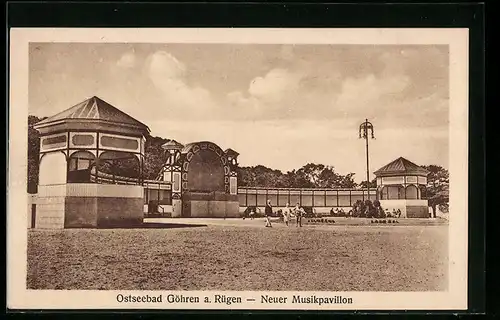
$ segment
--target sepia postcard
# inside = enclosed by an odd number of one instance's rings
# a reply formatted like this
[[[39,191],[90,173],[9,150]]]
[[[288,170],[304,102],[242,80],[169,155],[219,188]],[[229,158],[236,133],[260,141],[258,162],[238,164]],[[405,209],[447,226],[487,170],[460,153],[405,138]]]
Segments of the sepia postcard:
[[[467,310],[468,204],[468,29],[171,29],[67,29],[19,28],[10,30],[8,189],[7,306],[12,309],[113,309],[352,310]]]

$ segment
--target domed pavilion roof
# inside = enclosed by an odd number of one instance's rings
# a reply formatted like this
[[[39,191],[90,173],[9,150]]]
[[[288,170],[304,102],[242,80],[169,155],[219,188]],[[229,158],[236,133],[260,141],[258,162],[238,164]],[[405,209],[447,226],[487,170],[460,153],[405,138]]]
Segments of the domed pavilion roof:
[[[45,119],[39,122],[35,125],[35,128],[44,128],[71,123],[73,124],[78,123],[82,124],[99,123],[105,127],[107,123],[112,126],[114,125],[123,126],[136,129],[149,134],[149,128],[144,124],[96,96],[94,96],[81,102],[70,108]]]
[[[181,150],[185,147],[183,145],[175,140],[172,139],[163,144],[161,147],[166,150]]]
[[[224,153],[229,156],[232,157],[236,157],[240,154],[234,150],[230,148],[229,148],[225,150]]]
[[[413,175],[426,176],[430,173],[427,170],[406,159],[402,157],[400,157],[395,160],[377,170],[374,173],[377,177],[386,176],[409,175]]]

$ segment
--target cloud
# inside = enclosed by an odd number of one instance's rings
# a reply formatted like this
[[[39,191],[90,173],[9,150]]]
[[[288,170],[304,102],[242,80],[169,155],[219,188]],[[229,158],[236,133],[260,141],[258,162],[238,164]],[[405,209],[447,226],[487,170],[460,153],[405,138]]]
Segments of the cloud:
[[[256,77],[251,81],[248,92],[251,95],[266,102],[277,102],[298,89],[298,85],[301,77],[299,74],[291,72],[285,69],[272,69],[263,77]]]
[[[135,66],[136,62],[136,58],[134,53],[133,52],[129,52],[122,55],[121,57],[117,62],[117,66],[123,68],[132,68]]]
[[[336,107],[347,112],[355,112],[361,110],[365,110],[379,106],[383,108],[383,104],[387,102],[391,102],[403,93],[410,83],[408,77],[404,76],[377,77],[372,74],[370,74],[363,77],[355,78],[346,78],[342,83],[342,87],[341,92],[336,101]],[[380,112],[379,108],[376,109]]]
[[[271,70],[263,76],[258,76],[251,80],[247,91],[234,91],[227,94],[223,104],[227,107],[225,115],[234,119],[245,120],[259,120],[273,118],[289,117],[289,113],[293,111],[295,104],[293,97],[299,89],[299,84],[302,77],[299,73],[291,72],[286,69],[275,68]]]
[[[144,70],[150,84],[149,94],[157,101],[150,116],[204,120],[228,119],[253,121],[271,119],[280,119],[289,121],[293,119],[340,119],[350,125],[367,118],[387,127],[411,125],[418,127],[446,125],[448,108],[446,53],[442,48],[390,48],[384,49],[348,48],[308,47],[283,45],[275,52],[285,64],[268,63],[267,69],[258,68],[248,73],[246,79],[231,87],[232,91],[226,92],[227,86],[214,82],[217,68],[200,68],[197,61],[176,51],[155,51],[147,58]],[[123,65],[137,64],[135,56],[129,53],[122,56],[120,60]],[[241,80],[240,73],[228,74],[228,81]]]
[[[344,114],[354,121],[358,121],[368,117],[374,124],[388,128],[393,127],[433,127],[446,126],[448,122],[449,99],[444,97],[437,91],[426,93],[422,92],[422,96],[418,98],[408,95],[415,84],[413,79],[403,74],[377,76],[370,74],[363,77],[345,79],[342,84],[341,92],[333,102],[335,110],[340,114]]]
[[[147,74],[155,87],[161,92],[164,103],[158,110],[169,116],[186,116],[186,112],[192,117],[203,117],[212,112],[215,112],[218,107],[208,90],[200,86],[189,84],[186,78],[187,67],[175,57],[169,53],[164,51],[157,51],[149,57],[146,69]]]

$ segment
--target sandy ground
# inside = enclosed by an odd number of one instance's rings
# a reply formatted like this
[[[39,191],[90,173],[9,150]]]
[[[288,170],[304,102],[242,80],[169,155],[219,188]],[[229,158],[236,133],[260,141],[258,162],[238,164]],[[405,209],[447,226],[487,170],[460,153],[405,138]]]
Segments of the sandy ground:
[[[273,228],[264,228],[262,219],[254,220],[228,219],[175,219],[177,225],[167,224],[163,221],[148,221],[144,228],[128,229],[73,229],[45,231],[30,229],[28,243],[28,268],[27,281],[29,289],[88,289],[119,290],[294,290],[327,291],[411,291],[446,290],[448,277],[447,266],[448,225],[401,225],[385,226],[339,224],[335,225],[306,225],[302,228],[288,227],[276,222]]]

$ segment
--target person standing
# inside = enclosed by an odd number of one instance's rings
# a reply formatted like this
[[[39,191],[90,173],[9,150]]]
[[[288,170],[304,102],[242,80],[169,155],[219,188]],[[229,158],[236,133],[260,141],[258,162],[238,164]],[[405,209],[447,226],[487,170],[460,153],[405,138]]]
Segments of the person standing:
[[[272,227],[271,221],[270,219],[272,215],[273,211],[272,205],[271,204],[271,200],[267,200],[267,203],[265,208],[266,222],[266,227]]]
[[[302,218],[302,209],[299,204],[300,203],[297,203],[294,210],[295,211],[296,219],[296,227],[302,227],[302,222],[301,224]]]
[[[287,227],[288,225],[289,227],[290,210],[289,203],[286,203],[286,208],[284,210],[283,215],[284,221]]]

